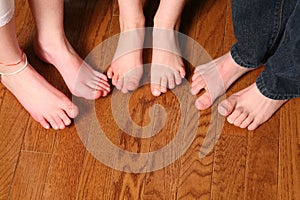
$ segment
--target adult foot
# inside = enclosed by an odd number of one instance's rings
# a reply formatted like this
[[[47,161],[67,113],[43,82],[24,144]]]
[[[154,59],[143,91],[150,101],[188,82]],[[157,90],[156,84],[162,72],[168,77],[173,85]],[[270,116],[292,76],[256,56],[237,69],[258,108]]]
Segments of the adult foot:
[[[121,33],[119,39],[118,46],[111,65],[107,72],[108,78],[112,79],[112,84],[118,89],[125,93],[132,91],[138,88],[141,79],[143,74],[143,48],[145,33],[144,27],[145,23],[144,21],[144,17],[140,12],[139,17],[135,16],[124,16],[120,15],[120,21]],[[123,52],[124,50],[129,52]]]
[[[196,107],[200,110],[204,110],[210,107],[216,99],[218,97],[224,94],[231,84],[235,81],[241,76],[252,69],[242,67],[234,62],[230,52],[206,64],[200,66],[195,69],[194,74],[192,78],[192,84],[191,93],[194,95],[198,94],[201,90],[205,89],[207,91],[197,99],[195,103]],[[211,81],[210,85],[207,84],[208,81]]]
[[[51,125],[55,129],[63,129],[67,126],[71,124],[70,118],[75,118],[78,113],[78,108],[63,94],[56,89],[51,85],[39,74],[29,65],[22,71],[16,74],[12,75],[2,76],[2,82],[6,88],[10,90],[24,107],[31,115],[35,120],[41,124],[44,128],[49,129]]]
[[[68,87],[72,94],[76,96],[81,97],[88,99],[96,99],[102,96],[106,96],[110,91],[110,87],[107,81],[107,77],[103,74],[95,70],[80,58],[68,41],[64,36],[64,38],[55,40],[51,40],[51,42],[37,39],[34,42],[34,48],[35,52],[40,59],[46,62],[54,65],[58,70],[64,79]]]
[[[167,93],[167,88],[172,89],[181,84],[182,80],[185,76],[186,72],[185,71],[184,64],[182,58],[177,54],[180,54],[180,50],[178,42],[177,33],[179,29],[180,22],[179,21],[174,25],[170,23],[165,23],[158,18],[154,20],[153,39],[153,51],[152,55],[151,78],[151,91],[154,96],[159,96],[163,93]],[[167,48],[163,51],[162,48]]]
[[[248,127],[248,130],[253,130],[257,128],[257,127],[265,122],[272,117],[272,115],[288,100],[274,100],[266,97],[260,93],[255,83],[250,86],[239,92],[234,94],[225,100],[220,103],[218,109],[220,114],[224,116],[228,116],[227,121],[232,124],[241,128],[245,128]]]

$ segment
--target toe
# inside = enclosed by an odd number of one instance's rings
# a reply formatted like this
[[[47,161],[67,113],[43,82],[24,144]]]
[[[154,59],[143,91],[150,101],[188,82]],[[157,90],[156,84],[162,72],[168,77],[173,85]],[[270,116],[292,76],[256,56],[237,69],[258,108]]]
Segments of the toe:
[[[50,117],[47,117],[47,121],[49,122],[51,126],[54,130],[58,130],[58,124],[57,126],[56,122],[52,116],[48,116]]]
[[[119,90],[122,90],[124,81],[124,78],[120,78],[119,80],[118,78],[118,81],[115,86],[117,86],[115,87]]]
[[[164,93],[168,92],[167,91],[167,86],[168,80],[166,76],[163,76],[161,80],[161,85],[160,89],[161,87],[161,92]]]
[[[119,75],[118,74],[114,74],[112,78],[112,83],[115,87],[118,83],[119,81]]]
[[[245,128],[249,126],[253,120],[253,117],[249,115],[248,116],[244,121],[243,121],[239,127],[241,128]]]
[[[200,77],[201,77],[201,75],[196,68],[194,71],[194,73],[192,77],[192,81],[194,81]]]
[[[64,123],[65,126],[69,126],[71,124],[71,120],[70,119],[64,111],[60,111],[62,112],[59,112],[58,116],[61,118]]]
[[[182,79],[179,73],[180,72],[176,72],[174,73],[176,85],[180,85],[182,83]]]
[[[184,78],[186,74],[185,69],[182,67],[181,66],[179,70],[181,78]]]
[[[42,117],[39,117],[37,121],[41,124],[41,126],[45,128],[46,129],[50,129],[50,125],[49,124],[45,119],[45,118],[41,116]]]
[[[238,117],[243,113],[243,109],[241,108],[236,108],[233,112],[233,113],[228,116],[227,121],[231,124],[233,124]]]
[[[107,72],[107,75],[109,79],[112,79],[113,75],[113,71],[111,67],[110,67]]]
[[[76,106],[71,102],[66,102],[64,107],[62,107],[62,108],[67,114],[70,118],[74,118],[78,115],[79,111],[77,106]]]
[[[239,127],[242,123],[248,116],[248,113],[245,112],[241,113],[241,115],[234,121],[234,125]]]
[[[206,92],[198,98],[195,103],[196,107],[200,110],[204,110],[208,108],[212,105],[212,102],[210,96],[208,92]]]
[[[109,81],[108,80],[107,76],[102,73],[99,72],[94,70],[94,72],[95,76],[105,81]],[[112,75],[112,74],[111,73],[111,75]]]
[[[58,116],[53,117],[58,128],[59,129],[64,129],[65,127],[65,125],[62,119],[57,115]]]
[[[168,77],[168,88],[170,89],[174,89],[175,87],[175,79],[173,74],[169,74]]]
[[[206,87],[206,83],[201,79],[197,79],[196,81],[192,82],[191,94],[192,93],[194,95],[198,94],[200,91]]]
[[[218,107],[218,111],[221,115],[226,116],[230,115],[233,111],[237,101],[236,100],[233,96],[232,96],[227,99],[221,102]]]

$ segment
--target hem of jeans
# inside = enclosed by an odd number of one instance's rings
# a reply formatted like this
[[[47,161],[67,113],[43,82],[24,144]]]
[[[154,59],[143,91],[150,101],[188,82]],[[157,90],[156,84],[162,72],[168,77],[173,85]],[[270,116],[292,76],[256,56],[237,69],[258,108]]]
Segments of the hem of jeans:
[[[258,68],[259,66],[251,64],[248,63],[244,61],[246,59],[243,59],[241,55],[238,52],[237,48],[234,46],[232,46],[230,50],[231,55],[233,59],[236,63],[242,67],[247,68],[252,68],[250,69]]]
[[[300,93],[298,94],[292,94],[280,93],[276,93],[270,92],[270,90],[267,86],[263,77],[263,74],[259,76],[256,81],[256,85],[261,94],[262,94],[266,97],[275,100],[287,100],[300,97]]]

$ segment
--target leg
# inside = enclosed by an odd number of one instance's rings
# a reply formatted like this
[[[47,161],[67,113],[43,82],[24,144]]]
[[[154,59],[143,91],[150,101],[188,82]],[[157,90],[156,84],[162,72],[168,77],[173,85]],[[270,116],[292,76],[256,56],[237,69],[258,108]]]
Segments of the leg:
[[[49,124],[55,129],[63,129],[72,122],[69,118],[75,118],[78,112],[78,111],[76,106],[64,95],[53,87],[29,65],[22,71],[13,75],[2,75],[2,82],[17,98],[24,107],[31,115],[34,119],[40,123],[44,128],[48,129],[50,128]],[[0,37],[2,41],[0,44],[0,58],[2,63],[15,63],[20,57],[21,53],[16,36],[14,18],[9,23],[2,27],[0,27]]]
[[[143,50],[142,49],[144,41],[144,31],[140,30],[145,27],[145,18],[143,13],[142,2],[141,0],[130,0],[132,1],[124,0],[119,0],[120,18],[120,25],[121,33],[118,46],[118,48],[122,48],[122,45],[126,45],[129,41],[123,38],[122,33],[127,32],[126,35],[128,35],[132,38],[132,42],[139,45],[139,50],[134,51],[127,54],[123,56],[119,57],[115,54],[115,59],[112,63],[107,73],[108,77],[112,80],[112,84],[116,86],[120,90],[124,93],[134,90],[139,86],[139,83],[143,73],[143,66],[142,54]],[[138,31],[134,31],[138,29]]]
[[[106,96],[110,90],[109,87],[106,76],[94,70],[78,56],[68,41],[64,33],[63,18],[63,0],[50,1],[46,0],[29,0],[30,5],[37,27],[37,34],[34,43],[35,52],[44,61],[52,64],[57,68],[63,77],[69,89],[74,95],[88,99],[94,99],[102,96]]]
[[[299,97],[300,95],[300,49],[300,38],[299,34],[300,30],[300,26],[298,22],[300,15],[300,1],[298,0],[297,5],[289,5],[295,8],[292,14],[291,14],[287,23],[285,33],[279,47],[273,56],[268,59],[265,70],[258,78],[255,84],[230,97],[219,105],[219,112],[223,115],[228,116],[228,121],[233,124],[242,128],[248,127],[249,130],[253,130],[266,121],[289,99]]]
[[[283,0],[273,0],[269,1],[257,0],[246,1],[242,0],[232,0],[232,11],[234,31],[237,41],[232,47],[230,53],[223,56],[206,65],[215,66],[215,70],[219,71],[220,77],[223,81],[224,89],[227,90],[234,81],[247,72],[262,65],[268,57],[272,55],[279,44],[283,34],[286,22],[292,11],[296,0],[290,0],[284,2]],[[201,90],[206,89],[206,84],[202,76],[201,71],[196,69],[194,73],[192,87],[192,94],[197,95]],[[217,97],[211,97],[210,91],[206,91],[202,96],[197,99],[196,104],[197,108],[201,110],[209,108]],[[219,96],[223,94],[220,92]]]
[[[156,43],[156,41],[162,41],[161,37],[165,36],[159,31],[162,29],[169,29],[171,34],[173,31],[178,31],[180,27],[181,14],[183,10],[186,0],[179,0],[175,1],[165,0],[161,0],[159,7],[154,19],[153,41],[154,45],[152,57],[151,82],[151,90],[154,96],[159,96],[163,93],[167,92],[167,87],[173,89],[177,85],[181,84],[181,79],[185,77],[185,71],[183,61],[181,57],[175,54],[161,50],[154,47],[161,45]],[[174,46],[175,44],[179,50],[179,47],[175,32],[169,37],[162,39]]]

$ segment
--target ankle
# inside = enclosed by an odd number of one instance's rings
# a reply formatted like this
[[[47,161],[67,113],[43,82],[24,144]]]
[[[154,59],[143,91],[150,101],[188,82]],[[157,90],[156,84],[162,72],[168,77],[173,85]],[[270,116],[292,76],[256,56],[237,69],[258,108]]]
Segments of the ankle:
[[[131,16],[121,16],[120,14],[120,27],[122,32],[145,27],[145,18],[143,14],[139,14],[141,15]]]
[[[157,14],[154,18],[154,26],[155,28],[159,28],[175,30],[179,30],[180,24],[180,19],[170,19],[170,18],[158,15]]]

